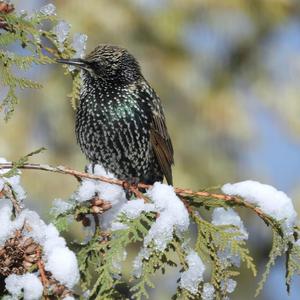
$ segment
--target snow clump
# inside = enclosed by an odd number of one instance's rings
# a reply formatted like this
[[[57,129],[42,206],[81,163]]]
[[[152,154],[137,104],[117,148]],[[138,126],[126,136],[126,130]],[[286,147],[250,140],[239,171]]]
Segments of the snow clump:
[[[230,183],[225,184],[222,188],[222,190],[225,194],[232,195],[237,195],[242,197],[248,202],[255,205],[261,209],[264,213],[270,216],[279,221],[284,221],[284,230],[287,235],[291,235],[293,232],[293,227],[296,222],[297,214],[295,210],[291,199],[283,192],[278,190],[272,186],[265,184],[260,183],[256,181],[248,180],[246,181],[240,182],[232,184]]]
[[[34,274],[30,273],[27,273],[23,275],[10,274],[5,280],[5,287],[9,293],[13,296],[13,299],[19,299],[23,292],[23,298],[21,299],[28,300],[37,300],[41,299],[43,292],[43,286],[39,278]]]
[[[103,229],[107,229],[111,228],[111,224],[118,214],[123,204],[127,202],[126,196],[123,188],[117,185],[104,182],[99,180],[87,179],[83,179],[79,188],[75,196],[75,201],[82,202],[90,200],[94,197],[97,196],[102,199],[111,202],[112,208],[102,214],[101,219],[101,226]],[[115,179],[115,177],[112,173],[108,172],[100,165],[94,165],[94,169],[91,164],[88,167],[88,173],[98,176],[103,176],[111,179]]]
[[[12,205],[10,201],[6,199],[0,201],[0,246],[4,244],[7,239],[14,235],[15,231],[23,228],[25,223],[27,225],[22,232],[24,236],[30,237],[43,247],[43,260],[45,263],[45,269],[52,273],[53,277],[61,283],[71,289],[79,281],[79,273],[77,260],[75,255],[66,245],[64,238],[60,237],[58,231],[54,225],[52,224],[47,225],[42,221],[37,213],[28,209],[25,209],[12,221]]]
[[[40,13],[47,16],[55,16],[56,14],[56,8],[54,4],[50,3],[44,6],[40,9]]]
[[[205,282],[207,283],[204,283],[203,288],[201,295],[202,296],[202,300],[214,300],[214,294],[215,290],[213,285],[209,283]]]
[[[79,33],[75,33],[73,37],[73,40],[72,45],[75,51],[74,58],[83,58],[85,53],[86,48],[86,44],[88,37],[86,34]]]
[[[234,225],[239,229],[228,229],[227,232],[237,232],[241,234],[234,238],[238,240],[248,240],[248,234],[240,217],[234,210],[230,208],[226,209],[222,208],[215,208],[212,215],[212,224],[219,226],[224,225]],[[222,251],[218,251],[218,255],[224,264],[231,264],[237,267],[241,266],[240,265],[240,256],[236,254],[235,255],[231,254],[230,245]]]
[[[168,243],[172,240],[174,230],[177,234],[181,234],[188,229],[189,223],[189,215],[186,208],[180,199],[176,195],[173,187],[159,182],[156,182],[153,186],[148,192],[148,196],[153,200],[155,211],[159,213],[159,215],[155,222],[151,227],[147,235],[144,240],[144,245],[145,247],[150,244],[152,240],[157,250],[161,251],[165,250]]]
[[[180,287],[185,289],[189,291],[190,293],[195,294],[197,293],[198,289],[199,283],[203,281],[203,274],[205,270],[205,266],[202,261],[201,259],[195,251],[191,250],[189,254],[187,255],[186,260],[188,265],[188,269],[181,274],[180,283]]]
[[[236,226],[241,234],[241,235],[237,237],[240,239],[246,239],[248,238],[248,234],[240,217],[234,210],[230,208],[226,209],[222,208],[215,208],[212,215],[212,224],[219,226],[222,225],[232,225]]]
[[[20,179],[21,171],[18,170],[16,175],[9,177],[0,177],[0,191],[3,189],[5,184],[6,184],[10,185],[17,197],[17,200],[21,202],[26,198],[26,194],[24,190],[20,184]],[[10,170],[8,169],[0,169],[0,175],[2,175],[8,172]],[[4,158],[0,158],[0,163],[8,163],[8,161]]]
[[[58,43],[58,48],[60,52],[63,52],[64,50],[64,43],[68,36],[70,32],[71,25],[67,23],[68,22],[61,20],[63,21],[59,21],[57,25],[52,29],[53,33],[56,35]]]

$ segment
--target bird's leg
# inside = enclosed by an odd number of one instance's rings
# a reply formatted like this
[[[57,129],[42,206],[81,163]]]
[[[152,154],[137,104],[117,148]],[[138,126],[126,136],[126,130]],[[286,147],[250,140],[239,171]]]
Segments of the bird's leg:
[[[131,190],[131,186],[129,182],[128,181],[124,181],[122,185],[123,188],[126,196],[127,200],[131,200],[130,199],[132,195],[133,194]]]
[[[95,169],[96,163],[93,162],[92,165],[92,173],[94,174],[95,173]]]
[[[131,177],[131,178],[125,181],[124,181],[122,185],[126,195],[127,200],[131,200],[130,199],[134,193],[136,196],[138,189],[138,185],[139,181],[137,177]]]
[[[82,181],[82,178],[78,176],[74,175],[74,176],[78,182],[79,183],[83,182]]]
[[[91,167],[92,173],[93,175],[95,171],[95,169],[96,163],[92,162],[91,164],[92,168]],[[89,165],[86,165],[84,171],[85,169],[85,173],[89,173]]]
[[[139,179],[137,177],[133,177],[130,182],[132,187],[136,189],[138,189]]]

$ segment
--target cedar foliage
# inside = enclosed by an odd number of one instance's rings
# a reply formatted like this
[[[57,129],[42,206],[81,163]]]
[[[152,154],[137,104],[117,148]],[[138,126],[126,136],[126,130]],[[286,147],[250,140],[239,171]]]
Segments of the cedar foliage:
[[[0,27],[0,87],[7,91],[3,99],[0,99],[0,112],[4,113],[5,121],[11,117],[19,98],[18,89],[38,89],[43,87],[40,83],[17,75],[19,71],[27,71],[35,65],[48,64],[54,63],[56,58],[67,58],[72,56],[75,52],[71,44],[72,40],[69,34],[63,44],[63,51],[61,49],[60,44],[55,33],[51,31],[58,22],[56,15],[49,15],[39,12],[30,15],[25,12],[19,14],[12,12],[8,14],[0,11],[0,18],[2,26],[2,31]],[[71,102],[74,109],[79,95],[80,77],[78,71],[73,71],[71,74],[74,79],[73,90],[71,94]],[[24,51],[17,51],[25,54],[18,54],[13,46],[17,46]],[[65,66],[66,74],[70,73]]]

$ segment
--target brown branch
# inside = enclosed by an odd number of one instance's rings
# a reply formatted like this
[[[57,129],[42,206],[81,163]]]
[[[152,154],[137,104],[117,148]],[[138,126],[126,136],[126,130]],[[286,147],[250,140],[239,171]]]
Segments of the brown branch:
[[[241,199],[240,197],[236,196],[228,195],[224,194],[210,193],[205,191],[201,191],[195,192],[191,190],[187,189],[175,188],[175,191],[177,195],[182,196],[196,196],[208,198],[212,198],[222,200],[228,202],[232,202],[240,206],[243,206],[252,210],[261,218],[269,225],[272,221],[260,208],[256,206]]]
[[[39,164],[27,163],[21,166],[18,166],[18,169],[32,170],[36,170],[52,172],[61,174],[65,174],[73,176],[77,179],[80,178],[85,178],[99,180],[104,182],[117,185],[122,187],[128,185],[128,183],[124,181],[117,179],[109,178],[78,171],[64,166],[52,166],[44,164]],[[253,211],[268,224],[272,223],[272,219],[265,214],[262,210],[254,205],[247,202],[241,199],[240,197],[222,194],[216,193],[210,193],[206,191],[198,191],[196,192],[189,189],[178,188],[174,188],[176,194],[180,197],[184,197],[191,196],[195,197],[212,198],[234,203],[252,210]],[[143,189],[149,189],[151,185],[140,183],[129,188],[137,197],[141,197],[141,194],[138,188]],[[0,163],[0,169],[11,169],[14,165],[11,163]],[[145,200],[145,197],[142,198]]]
[[[3,14],[8,14],[14,11],[14,5],[9,3],[9,2],[4,1],[0,1],[0,13]],[[0,29],[3,29],[7,31],[12,31],[9,27],[9,26],[0,16]]]
[[[14,11],[14,5],[9,3],[8,1],[0,1],[0,13],[7,14],[8,14]]]
[[[44,287],[47,287],[48,285],[48,281],[45,270],[44,265],[44,263],[41,258],[41,251],[39,247],[36,253],[37,257],[39,258],[37,263],[41,278],[41,281]]]
[[[21,211],[22,209],[20,203],[16,197],[15,196],[10,186],[6,184],[5,183],[3,190],[1,191],[1,195],[2,194],[8,198],[11,202],[13,206],[14,211],[14,215],[18,215]]]

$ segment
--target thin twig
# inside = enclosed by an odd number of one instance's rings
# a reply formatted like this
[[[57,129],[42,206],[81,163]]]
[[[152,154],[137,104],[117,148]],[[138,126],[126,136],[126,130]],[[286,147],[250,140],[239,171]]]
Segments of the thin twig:
[[[44,299],[47,300],[51,300],[45,292],[46,291],[48,286],[49,286],[49,282],[46,274],[45,267],[44,263],[41,257],[41,250],[39,247],[36,252],[36,254],[38,258],[37,264],[41,279],[42,284],[44,288]]]
[[[21,211],[21,206],[18,200],[15,196],[10,186],[6,184],[5,183],[3,190],[2,189],[1,193],[8,198],[11,202],[13,206],[14,210],[14,214],[17,216]]]
[[[100,227],[99,218],[98,214],[96,213],[94,213],[92,214],[94,219],[95,225],[95,231],[96,233],[99,227]]]
[[[45,275],[44,263],[41,259],[41,252],[39,248],[36,253],[36,254],[38,257],[39,258],[37,263],[41,278],[41,283],[42,281],[43,286],[48,286],[48,280],[46,274]]]
[[[6,15],[4,14],[9,14],[14,11],[14,5],[6,1],[0,1],[0,13]],[[13,32],[13,29],[9,27],[9,26],[0,16],[0,29],[2,29],[8,31]]]
[[[7,1],[0,1],[0,13],[7,14],[8,14],[14,11],[14,9],[15,9],[13,4],[12,4]]]
[[[207,198],[212,198],[234,203],[252,210],[269,225],[273,221],[259,208],[254,205],[247,202],[236,196],[214,193],[210,193],[206,191],[198,191],[196,192],[189,189],[177,188],[173,188],[176,194],[181,197],[193,196]],[[85,178],[99,180],[104,182],[121,186],[128,184],[127,182],[118,179],[110,178],[105,177],[78,171],[64,166],[52,166],[45,164],[41,164],[27,163],[17,168],[28,170],[38,170],[45,171],[74,176],[76,178]],[[140,183],[129,188],[137,197],[141,197],[141,192],[137,189],[147,189],[151,188],[151,185]],[[11,163],[0,163],[0,169],[11,169],[14,165]],[[145,197],[142,198],[145,200]]]

